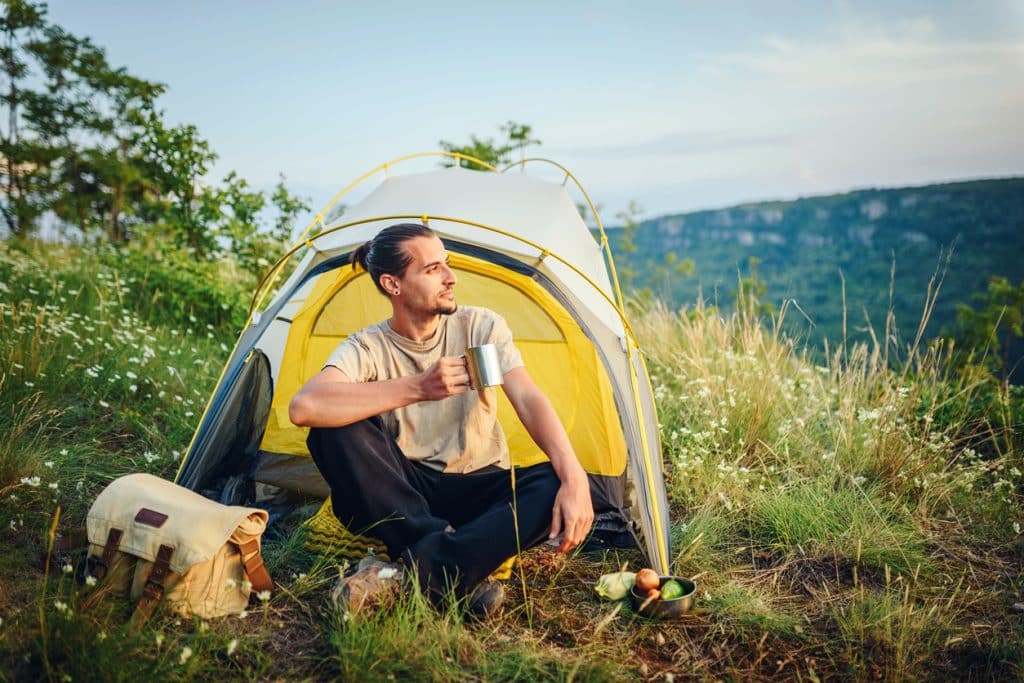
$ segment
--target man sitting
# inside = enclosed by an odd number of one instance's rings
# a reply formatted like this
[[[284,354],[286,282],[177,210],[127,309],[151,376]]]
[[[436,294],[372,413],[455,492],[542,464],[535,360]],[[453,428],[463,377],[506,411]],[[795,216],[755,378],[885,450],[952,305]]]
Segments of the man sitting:
[[[486,577],[517,552],[562,535],[558,551],[565,554],[585,539],[594,518],[587,477],[547,396],[532,382],[503,317],[485,308],[457,306],[454,289],[457,280],[444,245],[433,231],[420,224],[400,224],[387,227],[353,253],[352,264],[368,271],[379,291],[391,301],[393,317],[352,334],[338,346],[320,373],[308,381],[289,403],[290,418],[295,425],[312,427],[307,442],[314,461],[330,487],[334,514],[350,529],[370,532],[386,544],[389,555],[415,570],[422,589],[436,603],[447,590],[468,601],[471,612],[485,617],[499,608],[504,590]],[[471,390],[464,350],[486,343],[497,346],[505,394],[532,438],[551,462],[515,469],[513,490],[508,447],[497,417],[498,402],[495,388]],[[345,609],[356,609],[400,575],[400,567],[364,561],[356,575],[343,579],[337,592]]]

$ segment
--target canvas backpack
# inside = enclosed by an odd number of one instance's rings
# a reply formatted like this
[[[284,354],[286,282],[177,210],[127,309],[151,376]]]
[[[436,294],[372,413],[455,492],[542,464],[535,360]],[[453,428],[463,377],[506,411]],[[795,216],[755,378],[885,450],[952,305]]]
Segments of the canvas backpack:
[[[86,566],[88,574],[96,578],[101,592],[127,593],[138,602],[131,620],[136,627],[147,620],[161,601],[180,614],[208,618],[241,612],[247,606],[251,592],[272,591],[272,582],[260,555],[260,540],[268,519],[267,511],[258,509],[223,505],[173,483],[149,474],[139,473],[120,477],[106,487],[91,506],[87,518],[89,553]]]

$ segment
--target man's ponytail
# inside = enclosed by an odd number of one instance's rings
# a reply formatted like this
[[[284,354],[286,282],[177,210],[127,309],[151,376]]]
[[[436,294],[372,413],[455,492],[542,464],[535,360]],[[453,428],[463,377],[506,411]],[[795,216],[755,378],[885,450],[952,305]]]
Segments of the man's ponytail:
[[[382,274],[389,274],[399,279],[403,276],[411,261],[411,257],[402,246],[405,241],[419,237],[432,237],[437,235],[427,226],[416,223],[401,223],[384,228],[371,240],[356,248],[350,257],[353,268],[358,264],[369,273],[377,289],[387,297],[387,293],[379,281]]]
[[[353,269],[355,269],[357,265],[361,266],[364,270],[369,271],[367,264],[367,259],[372,243],[372,239],[359,246],[351,255],[351,264]]]

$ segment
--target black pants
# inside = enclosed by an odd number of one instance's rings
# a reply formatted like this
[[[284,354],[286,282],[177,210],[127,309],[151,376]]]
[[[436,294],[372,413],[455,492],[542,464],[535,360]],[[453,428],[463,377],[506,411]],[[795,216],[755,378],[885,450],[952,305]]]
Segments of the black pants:
[[[543,542],[550,527],[553,503],[560,484],[549,462],[515,470],[516,489],[513,502],[510,472],[493,466],[467,474],[445,474],[406,458],[376,416],[341,428],[311,428],[307,442],[314,461],[330,487],[334,514],[351,531],[374,536],[384,542],[392,559],[400,557],[416,569],[421,586],[434,598],[451,586],[458,598],[468,593],[512,555]]]

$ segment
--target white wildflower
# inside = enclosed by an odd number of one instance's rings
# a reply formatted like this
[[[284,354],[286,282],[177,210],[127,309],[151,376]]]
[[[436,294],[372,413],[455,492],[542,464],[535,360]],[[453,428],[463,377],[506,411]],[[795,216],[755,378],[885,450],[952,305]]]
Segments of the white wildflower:
[[[21,478],[20,483],[33,487],[37,487],[40,486],[41,481],[39,476],[34,476],[32,477],[25,477]]]
[[[1013,528],[1016,534],[1020,534],[1021,532],[1021,525],[1018,521],[1013,523]]]
[[[110,404],[102,399],[98,401],[99,405],[104,408],[109,408]]]
[[[229,643],[226,649],[226,652],[229,657],[233,655],[236,650],[238,646],[238,639],[234,637]]]
[[[244,609],[242,611],[238,613],[238,617],[241,619],[245,619],[248,615],[248,611]]]
[[[164,640],[164,634],[162,633],[158,633],[155,637],[155,641],[157,648],[161,647]]]
[[[268,602],[271,596],[271,592],[268,590],[262,590],[257,594],[257,598],[262,602]]]
[[[45,467],[49,468],[53,468],[55,463],[52,460],[48,460],[43,463]]]
[[[69,452],[67,448],[64,448],[60,450],[60,455],[63,456],[67,456]]]
[[[192,656],[193,652],[191,648],[187,646],[185,646],[180,654],[179,658],[180,664],[184,665]]]
[[[226,579],[226,586],[229,588],[235,588],[237,587],[237,583],[234,579],[230,577]]]
[[[880,412],[878,409],[873,410],[869,410],[859,409],[857,415],[857,419],[860,421],[869,421],[878,419]]]
[[[62,570],[64,574],[69,574],[73,572],[73,566],[69,563],[67,563],[62,566]]]
[[[87,575],[85,578],[85,583],[89,586],[95,586],[97,582],[97,578],[92,575]]]
[[[54,606],[59,612],[64,613],[68,611],[68,606],[65,602],[58,600],[54,601]]]
[[[58,482],[52,482],[48,484],[48,488],[52,490],[56,490],[60,487]]]

